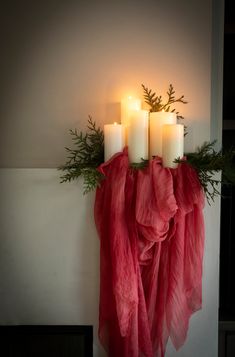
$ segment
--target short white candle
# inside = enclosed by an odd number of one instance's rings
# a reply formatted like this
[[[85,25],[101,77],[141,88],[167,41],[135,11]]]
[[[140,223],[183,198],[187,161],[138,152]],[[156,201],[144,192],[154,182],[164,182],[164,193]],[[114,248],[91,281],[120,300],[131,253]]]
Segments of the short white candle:
[[[124,134],[123,125],[115,123],[113,124],[108,124],[104,125],[104,153],[105,161],[107,161],[115,154],[122,151],[125,145]]]
[[[153,156],[158,156],[162,157],[162,126],[165,124],[176,124],[177,120],[176,114],[171,112],[161,111],[159,112],[151,112],[150,115],[149,126],[150,124],[150,158],[151,160]]]
[[[177,158],[182,158],[184,154],[184,126],[181,124],[165,124],[167,125],[163,125],[162,135],[162,155],[163,165],[164,167],[175,168],[179,165],[178,164],[172,162]]]
[[[148,120],[149,122],[148,115],[148,110],[135,110],[131,112],[130,119],[130,124],[128,130],[128,146],[129,162],[134,163],[141,162],[141,159],[148,159]]]
[[[130,119],[131,111],[134,110],[140,110],[141,108],[141,101],[140,99],[130,96],[126,98],[121,100],[121,123],[123,124],[125,133],[125,144],[128,145],[128,128],[130,124]]]

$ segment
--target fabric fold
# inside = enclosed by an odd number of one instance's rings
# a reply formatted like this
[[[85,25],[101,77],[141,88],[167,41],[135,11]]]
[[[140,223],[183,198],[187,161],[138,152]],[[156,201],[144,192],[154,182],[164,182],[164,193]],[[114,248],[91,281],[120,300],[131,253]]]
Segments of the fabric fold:
[[[135,170],[129,167],[128,154],[126,149],[121,153],[116,155],[98,168],[106,176],[97,190],[94,211],[96,225],[100,240],[100,297],[99,320],[99,339],[110,357],[164,357],[168,339],[171,338],[173,344],[177,350],[183,345],[187,336],[190,316],[202,306],[202,270],[204,243],[204,221],[203,217],[204,195],[196,171],[185,162],[181,164],[175,169],[162,168],[161,157],[150,161],[148,166],[142,170]]]
[[[125,153],[116,156],[109,164],[104,164],[101,168],[106,177],[101,187],[97,189],[94,212],[95,214],[95,220],[100,239],[100,305],[99,328],[99,336],[102,343],[109,352],[110,355],[119,356],[118,352],[121,347],[121,337],[128,336],[131,328],[132,320],[132,316],[138,303],[138,284],[136,270],[134,266],[133,260],[126,222],[125,211],[125,184],[127,171],[129,163],[127,155]],[[120,353],[124,353],[121,349]],[[113,346],[115,346],[115,353]]]

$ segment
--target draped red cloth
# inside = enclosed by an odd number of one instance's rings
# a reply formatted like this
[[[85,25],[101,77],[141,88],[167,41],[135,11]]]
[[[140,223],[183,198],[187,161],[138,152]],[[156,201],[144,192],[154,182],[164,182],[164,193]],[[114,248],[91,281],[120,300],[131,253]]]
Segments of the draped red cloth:
[[[117,154],[109,161],[101,165],[98,169],[106,176],[97,190],[94,211],[96,224],[100,240],[100,297],[99,320],[99,338],[109,357],[164,357],[167,342],[169,337],[177,350],[184,344],[187,334],[190,316],[202,306],[202,267],[204,244],[204,221],[203,217],[204,195],[197,174],[186,162],[179,165],[177,169],[163,168],[160,157],[150,161],[148,167],[142,170],[134,170],[129,167],[128,155],[126,148],[123,153]]]

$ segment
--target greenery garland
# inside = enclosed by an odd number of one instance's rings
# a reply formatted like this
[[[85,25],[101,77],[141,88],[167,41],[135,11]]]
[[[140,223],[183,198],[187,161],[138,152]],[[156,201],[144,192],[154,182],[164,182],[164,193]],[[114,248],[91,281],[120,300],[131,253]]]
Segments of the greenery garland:
[[[87,124],[88,132],[86,133],[79,132],[75,129],[69,131],[72,137],[74,148],[65,148],[68,154],[66,163],[57,168],[64,173],[60,177],[62,182],[69,182],[83,176],[84,184],[84,194],[96,189],[104,177],[97,169],[104,161],[104,132],[98,127],[90,115]],[[214,201],[215,197],[220,194],[219,187],[221,183],[225,185],[235,185],[235,153],[232,149],[224,153],[222,151],[216,152],[214,148],[215,141],[212,142],[206,142],[194,152],[185,154],[187,160],[183,160],[179,158],[175,160],[176,163],[189,164],[197,171],[200,182],[203,188],[208,202]],[[144,97],[146,102],[150,107],[150,111],[157,111],[162,110],[175,112],[175,109],[171,109],[171,105],[177,102],[185,104],[184,96],[175,99],[173,86],[169,85],[168,95],[168,99],[165,105],[162,101],[162,97],[157,95],[142,84],[144,91]],[[148,160],[143,160],[139,163],[134,163],[130,165],[133,169],[142,169],[148,165]],[[222,179],[219,180],[214,177],[214,173],[222,171]],[[184,118],[176,112],[178,118]]]
[[[104,177],[97,169],[104,161],[104,138],[103,131],[98,127],[89,115],[88,124],[88,133],[84,134],[76,130],[70,130],[75,147],[75,149],[65,148],[69,155],[66,163],[58,168],[58,169],[64,172],[61,176],[61,182],[69,182],[83,176],[84,182],[84,194],[85,194],[97,188]],[[223,154],[222,151],[216,152],[214,148],[215,141],[211,143],[205,143],[194,152],[185,154],[187,160],[176,159],[175,163],[189,164],[197,171],[200,182],[204,190],[208,202],[214,201],[215,197],[220,194],[219,189],[219,184],[235,184],[235,153],[231,150]],[[143,160],[139,163],[130,164],[133,169],[144,169],[148,164],[148,160]],[[214,173],[222,170],[222,180],[214,179]]]

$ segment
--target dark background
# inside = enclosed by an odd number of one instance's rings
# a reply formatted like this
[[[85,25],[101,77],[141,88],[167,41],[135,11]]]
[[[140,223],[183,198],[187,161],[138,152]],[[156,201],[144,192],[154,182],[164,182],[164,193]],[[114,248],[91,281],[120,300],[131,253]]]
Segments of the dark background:
[[[221,212],[221,235],[220,258],[220,320],[231,321],[235,320],[235,291],[234,287],[235,279],[235,223],[235,189],[231,187],[222,187]],[[235,143],[235,113],[234,109],[235,97],[235,13],[233,1],[225,0],[225,15],[224,38],[224,66],[223,101],[223,133],[222,137],[223,143],[223,150],[230,149]]]

